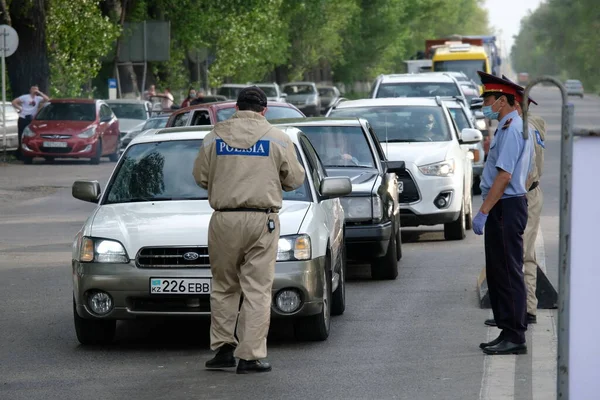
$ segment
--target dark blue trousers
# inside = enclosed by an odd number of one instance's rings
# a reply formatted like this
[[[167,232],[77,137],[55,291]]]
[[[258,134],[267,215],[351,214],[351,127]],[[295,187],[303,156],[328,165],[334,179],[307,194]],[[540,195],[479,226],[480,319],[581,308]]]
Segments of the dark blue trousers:
[[[514,343],[524,343],[527,326],[526,313],[526,289],[523,273],[523,235],[527,222],[528,214],[526,196],[502,199],[492,208],[486,221],[485,232],[486,277],[489,291],[489,295],[494,317],[498,327],[502,332],[503,338]]]

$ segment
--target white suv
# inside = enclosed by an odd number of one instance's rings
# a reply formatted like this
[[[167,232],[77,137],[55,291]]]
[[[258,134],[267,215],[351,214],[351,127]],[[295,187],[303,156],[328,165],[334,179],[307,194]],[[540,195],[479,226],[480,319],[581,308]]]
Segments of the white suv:
[[[369,97],[376,98],[419,97],[423,98],[446,97],[452,97],[462,99],[463,103],[467,104],[466,98],[459,83],[451,73],[443,73],[438,72],[434,73],[404,74],[380,75],[376,80],[372,86],[372,90]]]
[[[375,131],[389,160],[405,162],[406,171],[398,176],[403,188],[400,194],[401,222],[402,227],[411,226],[444,224],[444,235],[446,240],[462,240],[465,236],[465,230],[471,228],[472,208],[471,186],[473,178],[472,163],[468,149],[463,145],[477,143],[482,140],[481,132],[475,129],[465,129],[460,133],[441,98],[382,98],[342,102],[327,114],[332,117],[359,117],[367,119]]]

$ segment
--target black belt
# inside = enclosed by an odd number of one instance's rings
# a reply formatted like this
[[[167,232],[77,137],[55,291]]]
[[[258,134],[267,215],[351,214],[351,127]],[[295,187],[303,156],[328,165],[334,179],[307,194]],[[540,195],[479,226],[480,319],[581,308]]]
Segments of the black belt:
[[[257,212],[269,214],[270,213],[278,213],[278,210],[274,208],[261,209],[259,208],[227,208],[223,209],[219,209],[214,211],[223,212]]]
[[[530,187],[529,187],[528,191],[532,191],[533,190],[539,186],[539,181],[535,181],[535,183],[534,181]]]

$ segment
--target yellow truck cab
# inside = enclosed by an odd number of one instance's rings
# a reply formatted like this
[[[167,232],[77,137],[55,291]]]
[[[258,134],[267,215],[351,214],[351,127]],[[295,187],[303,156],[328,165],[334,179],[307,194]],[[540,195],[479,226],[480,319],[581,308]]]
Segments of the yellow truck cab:
[[[475,82],[479,82],[479,77],[476,71],[483,71],[491,74],[491,69],[487,54],[483,46],[472,45],[467,43],[455,43],[449,42],[441,46],[436,46],[435,52],[432,57],[432,61],[433,65],[432,70],[438,72],[442,72],[455,71],[462,72]]]

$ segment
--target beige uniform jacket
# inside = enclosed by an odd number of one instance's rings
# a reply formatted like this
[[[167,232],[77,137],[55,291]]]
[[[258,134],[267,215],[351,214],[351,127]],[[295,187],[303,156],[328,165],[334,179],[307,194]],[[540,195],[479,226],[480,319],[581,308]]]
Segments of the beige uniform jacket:
[[[535,181],[539,181],[543,173],[544,159],[544,148],[540,143],[536,134],[535,131],[539,132],[540,137],[539,139],[543,142],[545,139],[545,134],[546,130],[545,121],[541,118],[534,115],[528,115],[528,122],[534,132],[532,139],[534,140],[535,162],[529,174],[527,181],[527,187],[530,187]]]
[[[216,210],[238,208],[280,209],[282,205],[282,190],[291,191],[301,186],[305,178],[305,172],[297,157],[294,145],[289,137],[280,130],[274,127],[261,115],[252,111],[238,111],[230,119],[216,124],[213,130],[204,139],[194,165],[193,175],[197,183],[207,190],[210,206]]]

